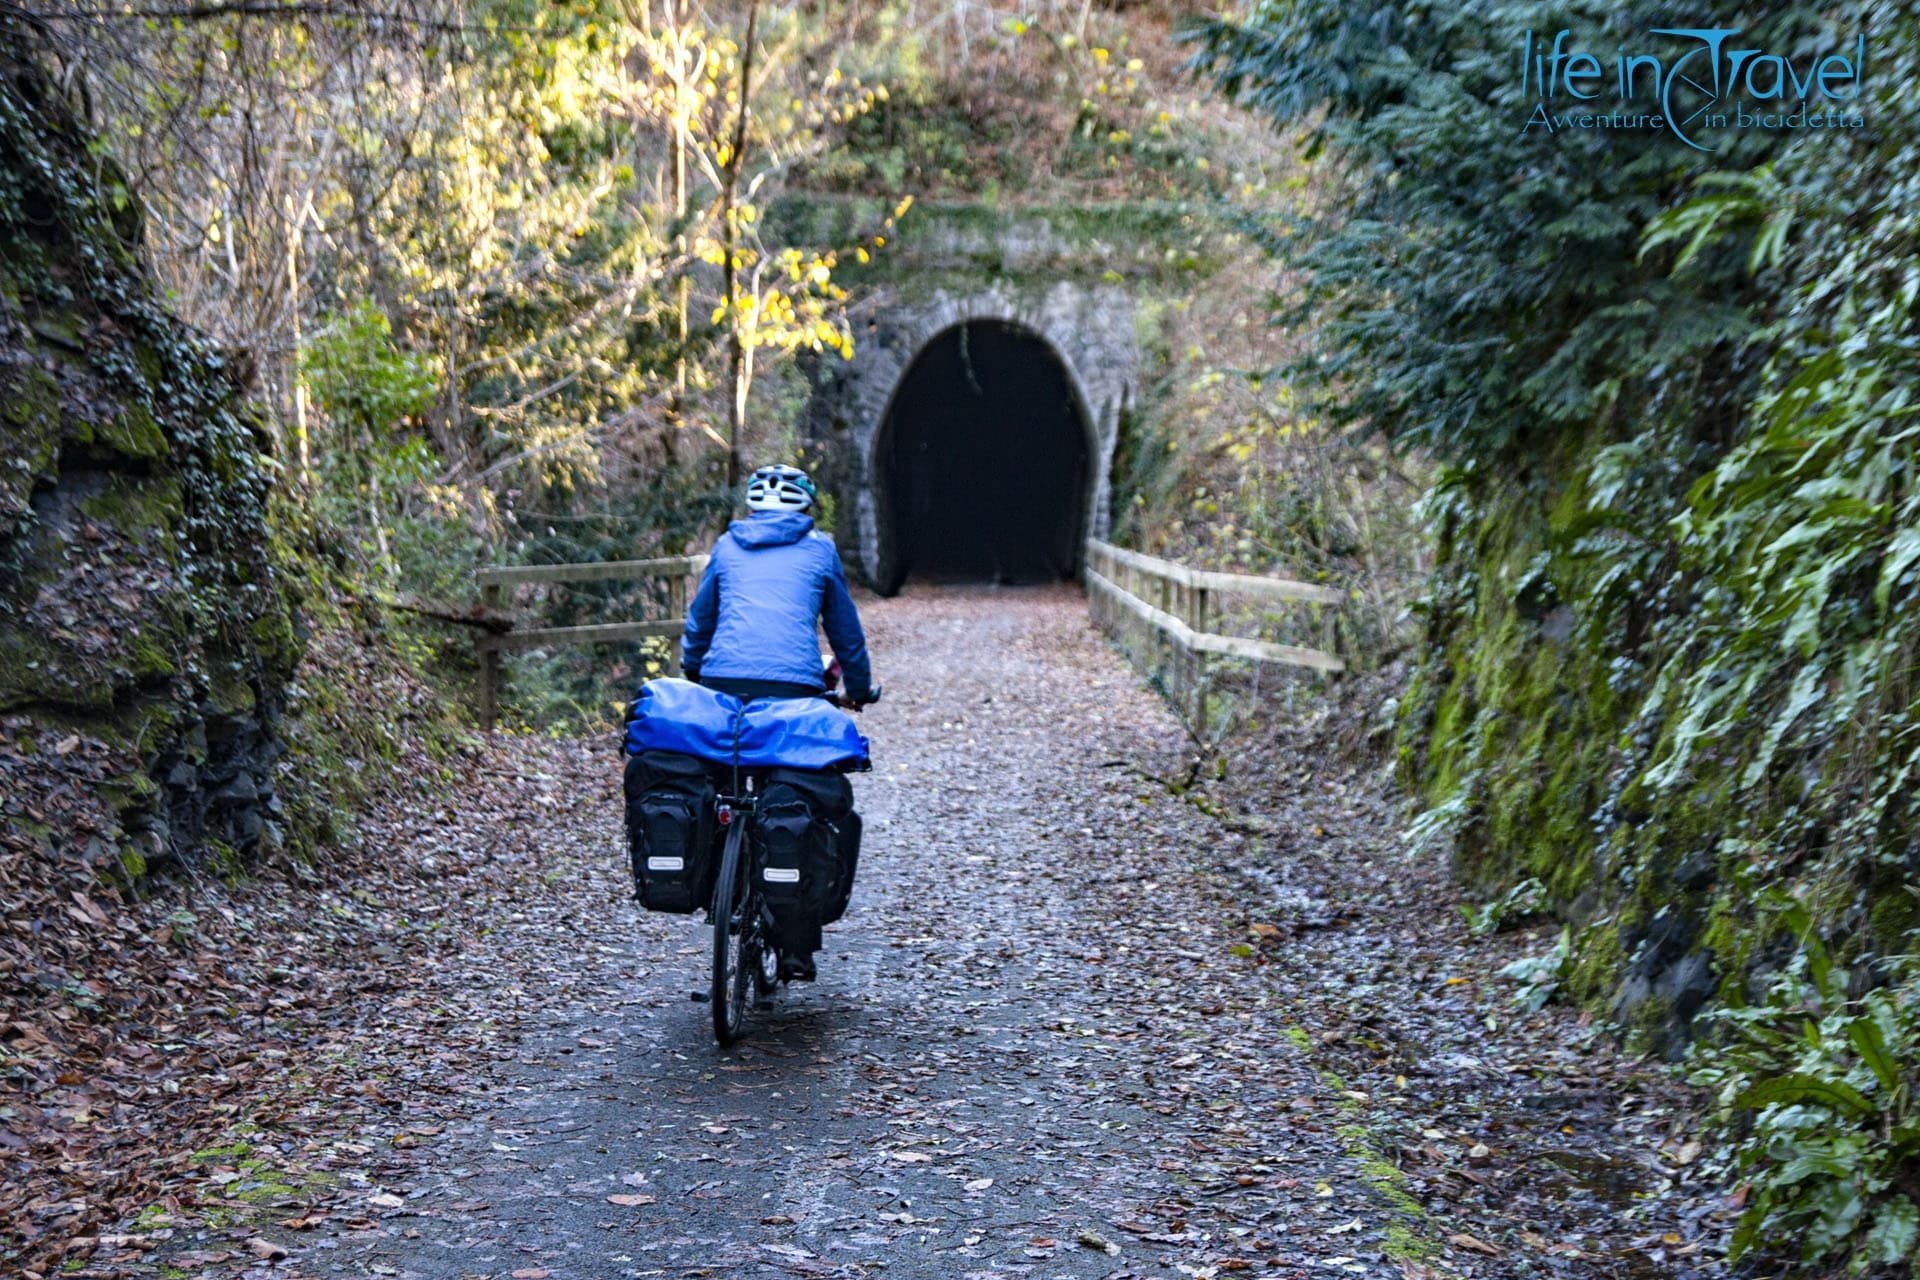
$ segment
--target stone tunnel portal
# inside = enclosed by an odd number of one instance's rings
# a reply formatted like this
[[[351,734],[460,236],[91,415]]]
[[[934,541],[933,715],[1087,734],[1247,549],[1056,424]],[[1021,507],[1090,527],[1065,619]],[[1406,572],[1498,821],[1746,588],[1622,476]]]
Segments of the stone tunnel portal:
[[[1002,321],[969,321],[944,330],[926,345],[902,374],[882,421],[875,460],[882,484],[884,574],[876,586],[887,595],[898,591],[908,578],[1034,583],[1072,577],[1078,570],[1089,502],[1091,430],[1088,415],[1057,353],[1042,337]]]

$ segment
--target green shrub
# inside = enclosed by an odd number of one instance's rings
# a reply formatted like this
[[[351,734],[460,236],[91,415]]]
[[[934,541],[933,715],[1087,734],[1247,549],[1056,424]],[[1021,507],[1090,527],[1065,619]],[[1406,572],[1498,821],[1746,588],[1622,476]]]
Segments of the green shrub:
[[[1513,123],[1531,107],[1510,59],[1514,32],[1565,24],[1578,42],[1608,48],[1668,22],[1662,4],[1527,6],[1501,0],[1369,7],[1303,0],[1257,6],[1247,24],[1203,24],[1204,61],[1229,91],[1338,157],[1343,197],[1280,243],[1305,280],[1295,313],[1315,335],[1291,370],[1326,419],[1378,431],[1443,463],[1425,506],[1436,544],[1422,655],[1400,712],[1400,760],[1427,813],[1415,834],[1445,839],[1460,874],[1491,889],[1536,876],[1575,927],[1566,987],[1671,1050],[1713,982],[1756,957],[1755,895],[1773,888],[1802,900],[1844,964],[1859,966],[1902,949],[1920,863],[1920,348],[1913,342],[1920,221],[1920,5],[1904,0],[1826,7],[1788,5],[1724,16],[1754,48],[1839,48],[1864,31],[1871,45],[1857,108],[1871,129],[1729,132],[1711,155],[1628,130],[1528,139]]]
[[[1746,1185],[1745,1207],[1731,1243],[1731,1260],[1795,1239],[1803,1263],[1843,1262],[1856,1274],[1878,1266],[1909,1264],[1920,1242],[1920,963],[1912,953],[1882,963],[1886,982],[1850,998],[1854,974],[1836,964],[1816,932],[1805,904],[1774,894],[1768,903],[1799,943],[1788,963],[1769,978],[1761,1001],[1746,1005],[1737,992],[1702,1020],[1714,1036],[1694,1049],[1690,1080],[1715,1091],[1714,1123],[1727,1142],[1721,1159]]]

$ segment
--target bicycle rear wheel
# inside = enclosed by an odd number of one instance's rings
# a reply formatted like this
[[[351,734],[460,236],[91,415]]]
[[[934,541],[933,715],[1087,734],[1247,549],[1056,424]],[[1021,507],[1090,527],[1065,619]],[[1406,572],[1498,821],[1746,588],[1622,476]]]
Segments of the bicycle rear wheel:
[[[716,876],[712,917],[714,929],[710,995],[715,1038],[722,1047],[733,1044],[743,1030],[751,971],[759,963],[754,944],[758,932],[751,887],[745,836],[749,819],[745,813],[736,812],[728,829],[722,860]]]

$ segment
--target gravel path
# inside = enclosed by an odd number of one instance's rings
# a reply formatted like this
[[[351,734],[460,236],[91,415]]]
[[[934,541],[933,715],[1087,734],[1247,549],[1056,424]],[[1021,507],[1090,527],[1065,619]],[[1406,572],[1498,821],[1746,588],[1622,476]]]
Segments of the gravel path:
[[[1126,766],[1165,760],[1181,746],[1176,722],[1089,628],[1078,592],[947,588],[863,605],[888,699],[864,717],[877,767],[855,783],[868,831],[853,911],[830,931],[817,985],[785,987],[732,1052],[715,1048],[701,1003],[708,930],[689,919],[648,915],[625,901],[613,756],[581,747],[553,751],[559,786],[509,821],[511,841],[539,847],[552,897],[524,904],[493,933],[484,954],[503,1004],[533,1008],[513,1046],[485,1068],[470,1117],[386,1162],[356,1217],[279,1237],[293,1252],[278,1274],[569,1277],[725,1275],[952,1277],[1344,1272],[1401,1276],[1383,1249],[1407,1230],[1354,1157],[1351,1104],[1314,1072],[1193,862],[1235,836]]]

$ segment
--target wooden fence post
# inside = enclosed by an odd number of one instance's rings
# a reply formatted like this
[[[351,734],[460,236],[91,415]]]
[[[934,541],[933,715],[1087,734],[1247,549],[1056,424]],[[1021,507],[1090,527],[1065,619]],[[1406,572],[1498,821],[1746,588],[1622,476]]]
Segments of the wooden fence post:
[[[480,646],[480,719],[484,730],[491,731],[496,725],[501,671],[500,651],[491,637],[483,637]],[[482,604],[489,611],[498,611],[502,602],[502,593],[499,584],[488,583],[482,587]]]
[[[1181,705],[1180,672],[1184,656],[1182,650],[1171,635],[1163,635],[1163,643],[1157,647],[1164,654],[1165,680],[1169,695],[1173,698],[1176,706]],[[1164,576],[1157,577],[1159,607],[1162,613],[1172,614],[1172,582]]]
[[[678,575],[668,579],[668,618],[684,618],[690,596],[688,575]],[[677,678],[682,675],[680,646],[670,637],[665,640],[667,650],[665,671],[669,677]]]
[[[1203,737],[1209,722],[1208,708],[1206,660],[1204,653],[1196,650],[1194,656],[1193,701],[1193,716],[1196,723],[1196,736]],[[1206,634],[1208,593],[1206,587],[1193,587],[1188,599],[1189,612],[1187,623],[1196,634]]]

